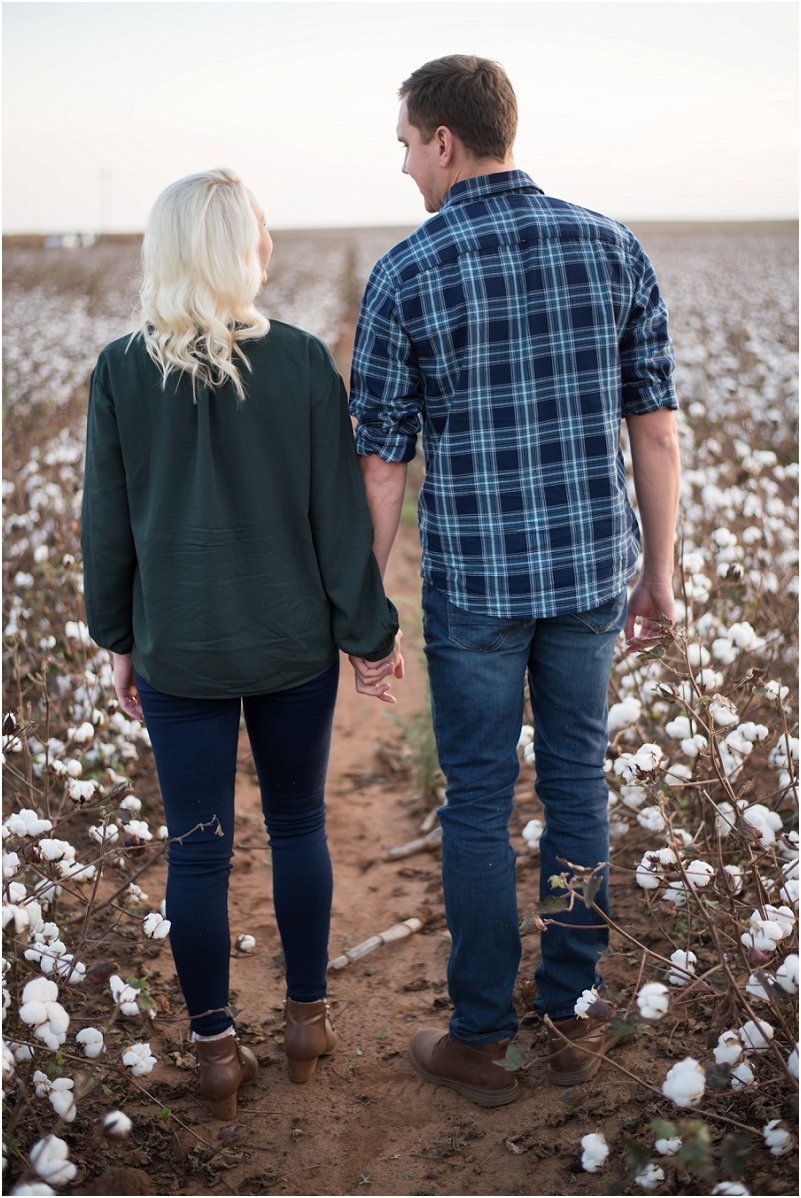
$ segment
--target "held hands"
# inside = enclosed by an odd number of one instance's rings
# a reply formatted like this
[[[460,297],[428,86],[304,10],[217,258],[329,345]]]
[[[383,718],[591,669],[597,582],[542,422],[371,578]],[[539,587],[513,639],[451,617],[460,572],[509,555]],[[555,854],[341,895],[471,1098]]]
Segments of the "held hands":
[[[658,623],[660,617],[666,618],[671,624],[675,622],[675,603],[671,581],[655,581],[642,576],[634,587],[629,598],[627,620],[625,625],[624,634],[628,650],[633,651],[647,649],[662,637],[664,630]],[[635,637],[635,625],[639,620],[639,630]]]
[[[120,654],[112,653],[113,665],[113,678],[115,690],[121,709],[128,718],[143,721],[144,719],[136,687],[133,663],[131,654]]]
[[[403,679],[404,673],[404,660],[400,650],[403,633],[399,631],[396,636],[395,643],[391,654],[378,662],[370,662],[363,658],[349,656],[349,660],[355,671],[355,685],[358,693],[374,697],[384,702],[396,703],[395,697],[391,692],[389,678]]]

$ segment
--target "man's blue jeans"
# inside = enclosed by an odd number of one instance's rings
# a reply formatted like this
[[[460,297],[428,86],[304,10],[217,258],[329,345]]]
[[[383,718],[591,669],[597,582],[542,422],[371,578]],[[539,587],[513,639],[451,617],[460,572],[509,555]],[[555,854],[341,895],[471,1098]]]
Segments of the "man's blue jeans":
[[[438,812],[443,831],[443,886],[452,946],[448,970],[449,993],[454,1007],[449,1029],[455,1039],[478,1045],[513,1036],[518,1028],[512,996],[521,954],[516,893],[515,854],[507,831],[519,767],[517,747],[523,716],[524,682],[527,671],[535,728],[536,789],[545,811],[546,828],[540,843],[540,898],[553,894],[547,879],[567,869],[559,858],[590,868],[608,860],[607,786],[602,768],[607,746],[607,695],[615,638],[626,622],[626,591],[593,611],[545,619],[509,620],[474,614],[452,605],[442,593],[424,583],[423,609],[433,722],[440,764],[447,780],[446,803]],[[542,960],[535,973],[537,987],[536,1010],[557,1020],[571,1016],[576,998],[599,980],[595,967],[609,936],[598,915],[579,901],[571,913],[559,911],[552,916],[567,927],[551,924],[541,937]],[[608,909],[608,878],[605,870],[595,902]]]

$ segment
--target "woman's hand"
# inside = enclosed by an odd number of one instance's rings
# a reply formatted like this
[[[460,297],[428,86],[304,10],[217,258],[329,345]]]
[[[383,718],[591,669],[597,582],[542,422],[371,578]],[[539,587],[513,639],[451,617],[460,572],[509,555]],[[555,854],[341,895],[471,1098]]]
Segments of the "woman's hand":
[[[113,665],[113,678],[115,690],[121,709],[128,718],[144,722],[144,718],[135,683],[135,677],[133,663],[131,654],[120,654],[112,653]]]
[[[403,634],[400,630],[396,636],[395,643],[392,652],[385,658],[375,662],[370,662],[363,658],[349,656],[349,660],[355,671],[355,686],[358,693],[374,697],[384,702],[395,703],[396,699],[391,692],[389,677],[393,676],[398,679],[402,679],[404,675],[404,661],[400,648]]]

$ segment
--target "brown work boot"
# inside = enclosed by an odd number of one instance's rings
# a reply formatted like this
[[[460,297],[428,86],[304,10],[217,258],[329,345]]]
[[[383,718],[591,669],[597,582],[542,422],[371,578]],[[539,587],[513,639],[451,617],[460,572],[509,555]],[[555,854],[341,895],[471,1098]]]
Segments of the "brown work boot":
[[[291,1081],[300,1084],[307,1082],[315,1072],[318,1058],[333,1053],[338,1046],[339,1040],[330,1020],[327,1002],[323,999],[310,1002],[298,1002],[287,998],[284,1038],[284,1047]]]
[[[436,1029],[419,1029],[410,1040],[409,1051],[413,1066],[420,1075],[432,1083],[452,1088],[464,1097],[481,1106],[492,1107],[512,1102],[519,1096],[518,1082],[506,1069],[494,1063],[505,1056],[508,1040],[477,1046],[471,1045],[455,1040],[447,1033],[443,1034]]]
[[[257,1060],[251,1050],[240,1045],[236,1036],[230,1035],[217,1040],[196,1041],[194,1046],[199,1066],[199,1089],[204,1104],[215,1117],[222,1120],[233,1120],[237,1111],[237,1096],[239,1088],[250,1083],[255,1079],[258,1068]]]
[[[548,1036],[548,1055],[547,1080],[556,1085],[570,1086],[584,1083],[596,1074],[602,1064],[601,1055],[616,1041],[607,1023],[587,1018],[572,1017],[559,1021],[552,1021],[555,1028],[571,1042],[567,1043],[549,1027]],[[599,1054],[592,1057],[588,1053]]]

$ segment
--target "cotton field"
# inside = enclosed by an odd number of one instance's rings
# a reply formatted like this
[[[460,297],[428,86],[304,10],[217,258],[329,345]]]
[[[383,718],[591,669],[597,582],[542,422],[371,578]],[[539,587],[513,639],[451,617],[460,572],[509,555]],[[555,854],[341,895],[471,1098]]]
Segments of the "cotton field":
[[[688,1051],[639,1081],[660,1110],[650,1141],[630,1157],[630,1192],[749,1194],[754,1176],[770,1176],[781,1194],[795,1151],[793,1101],[798,1085],[798,491],[797,243],[794,229],[638,229],[661,281],[675,342],[684,475],[677,556],[678,626],[653,651],[617,657],[609,699],[608,781],[614,869],[645,912],[635,936],[643,963],[620,1009],[588,990],[577,1003],[576,1017],[610,1019],[627,1036],[672,1027]],[[101,346],[129,330],[136,287],[136,246],[122,242],[69,251],[7,246],[3,301],[6,456],[4,472],[3,913],[3,1082],[6,1105],[5,1178],[11,1193],[53,1193],[71,1184],[90,1136],[122,1139],[132,1132],[126,1099],[157,1065],[156,1014],[146,976],[130,979],[144,944],[153,953],[170,934],[159,894],[148,895],[147,864],[165,850],[144,728],[115,709],[108,656],[92,644],[83,621],[79,532],[84,405],[89,374]],[[394,237],[377,231],[278,235],[261,306],[267,314],[305,327],[339,350],[342,369],[358,298],[372,264]],[[629,1150],[576,1116],[576,1167],[601,1179]],[[543,824],[534,818],[516,838],[517,853],[536,857]],[[113,911],[118,972],[103,971],[105,922]],[[114,1108],[95,1126],[97,1091],[113,1078]],[[591,878],[569,881],[565,901],[592,901]],[[523,729],[519,751],[536,771],[529,730]]]

